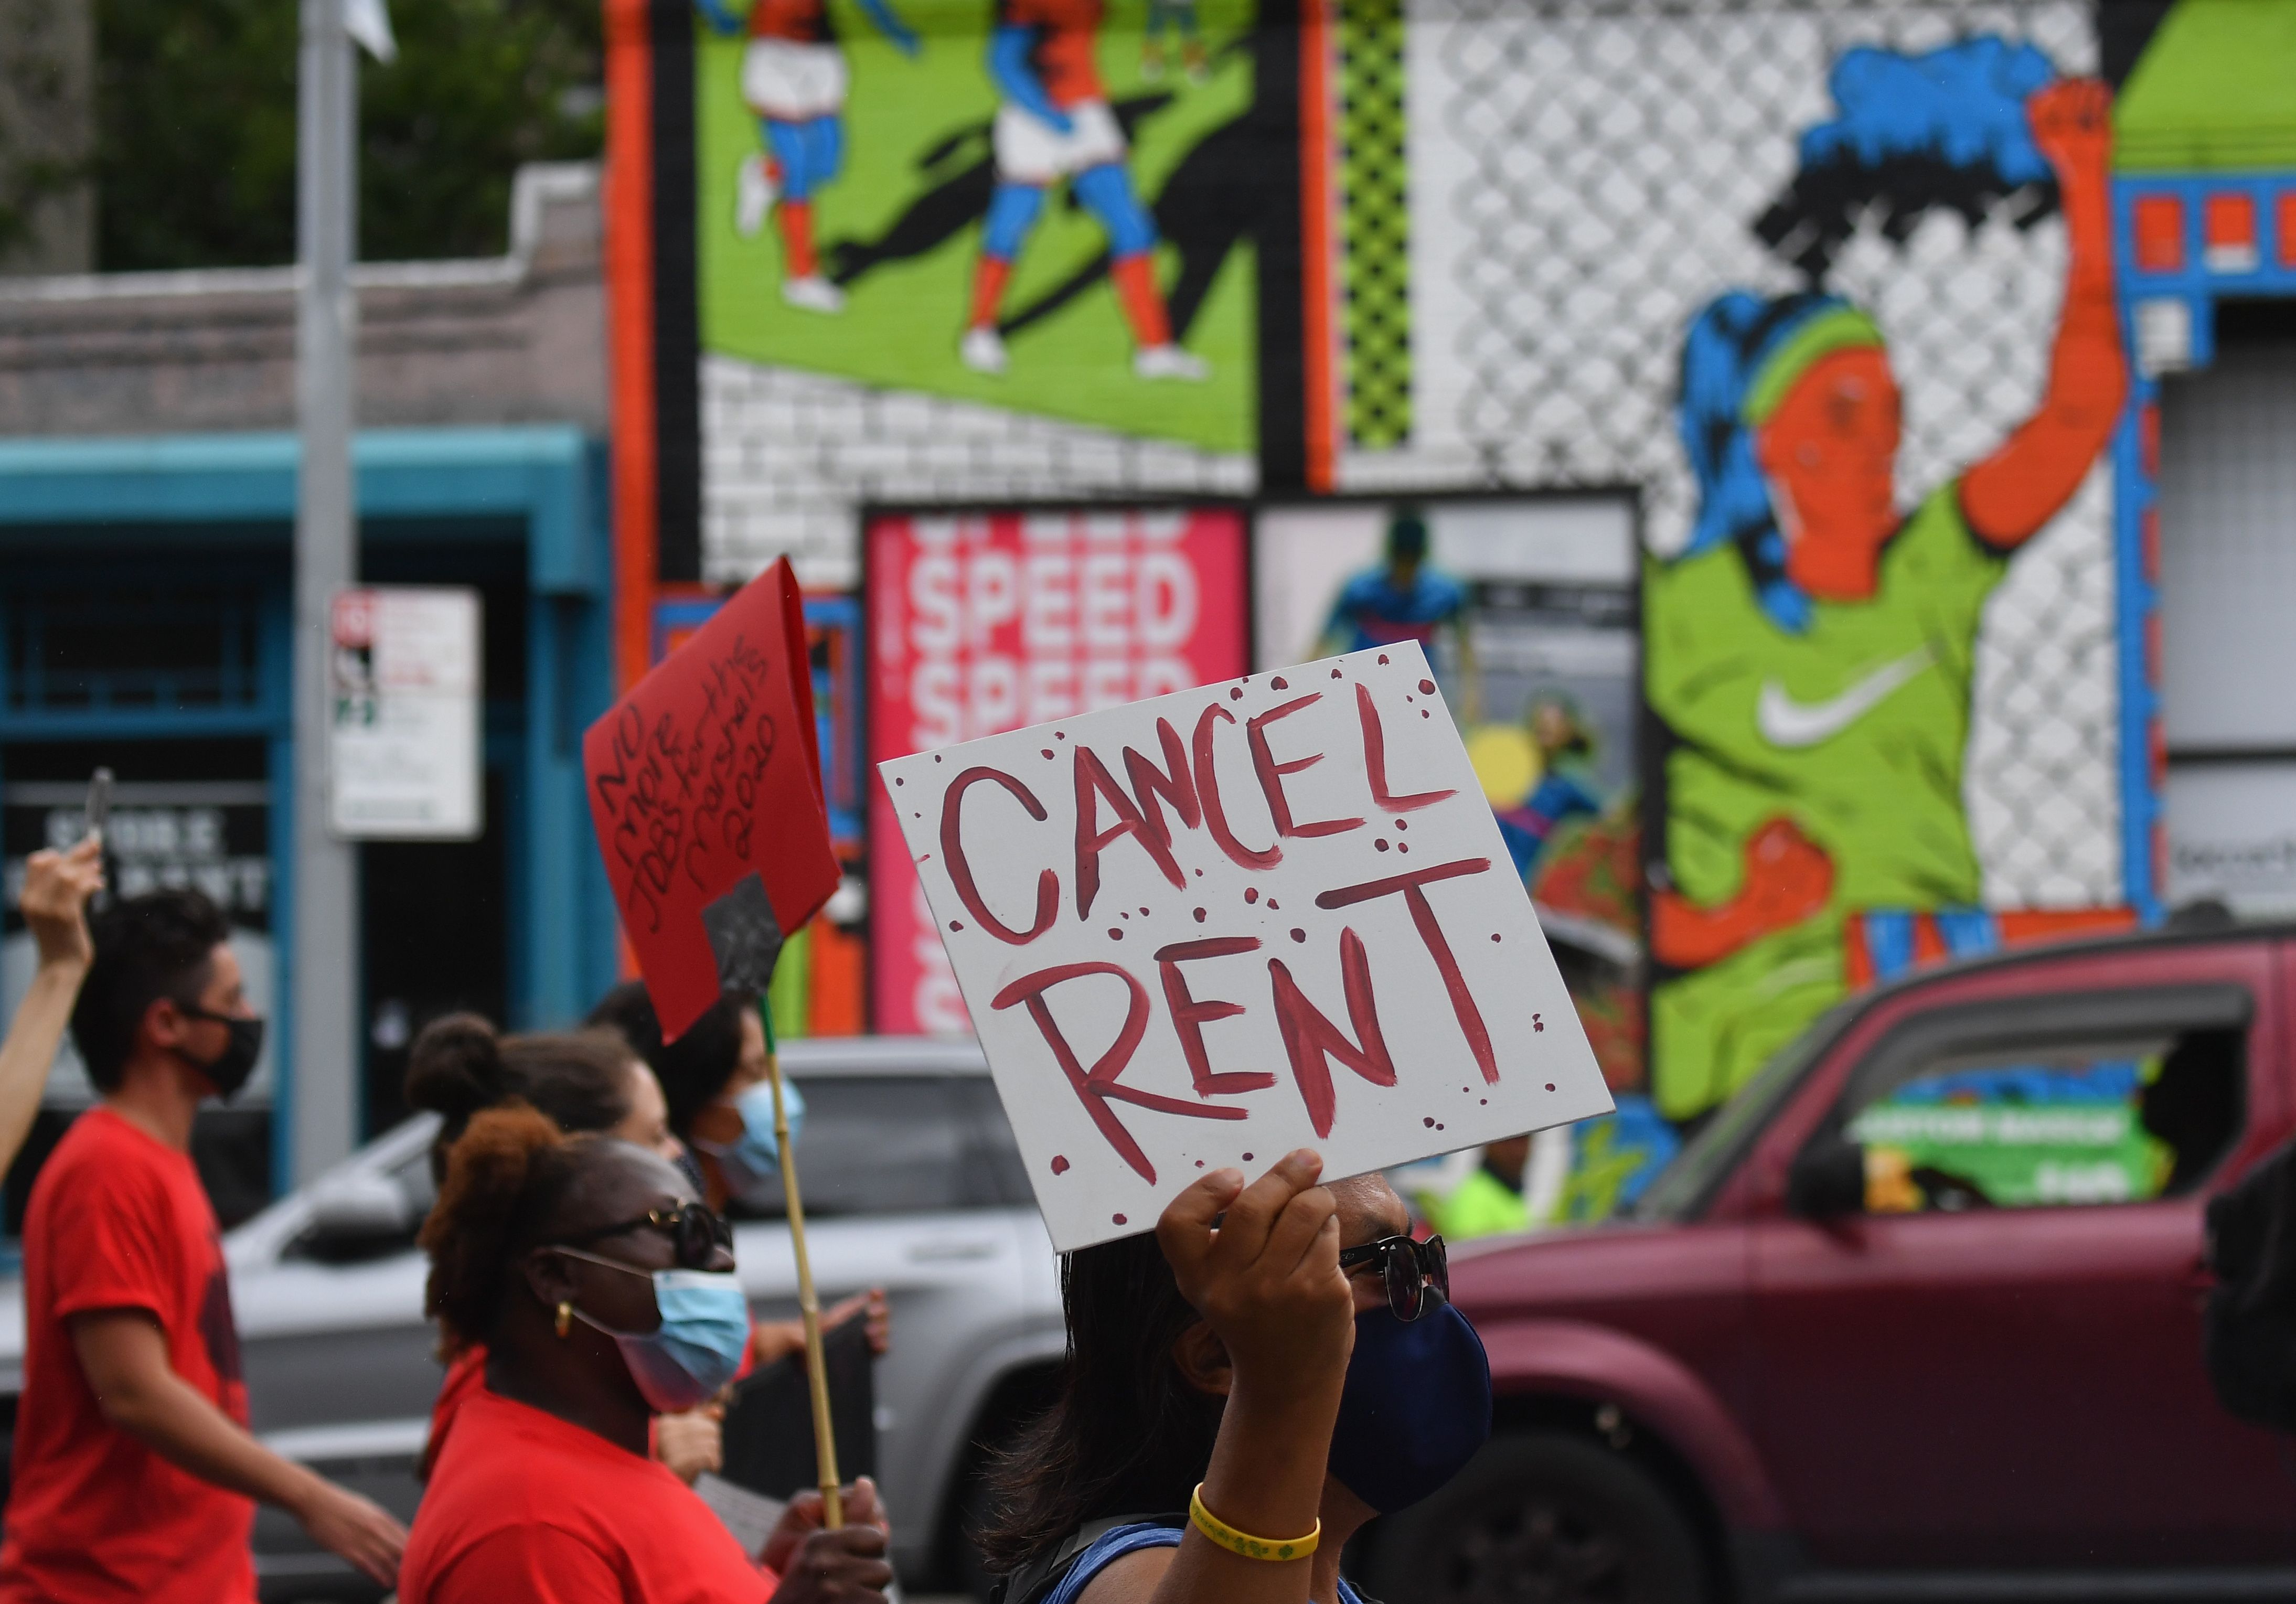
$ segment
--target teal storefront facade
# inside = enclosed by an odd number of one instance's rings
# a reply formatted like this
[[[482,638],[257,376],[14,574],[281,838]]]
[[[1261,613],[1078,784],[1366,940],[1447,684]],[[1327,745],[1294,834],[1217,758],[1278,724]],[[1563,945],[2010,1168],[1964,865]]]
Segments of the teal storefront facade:
[[[286,1135],[298,1085],[316,1075],[352,1075],[359,1127],[340,1133],[345,1149],[395,1122],[411,1027],[449,1007],[474,1007],[515,1029],[575,1019],[615,977],[612,912],[581,795],[580,733],[611,700],[611,570],[604,445],[575,425],[363,430],[355,446],[362,582],[472,586],[482,598],[485,828],[475,842],[368,843],[362,847],[361,1059],[350,1066],[299,1066],[287,1058],[295,989],[291,924],[293,749],[289,677],[297,440],[283,432],[0,440],[0,808],[12,879],[25,852],[71,830],[88,769],[100,761],[119,775],[114,879],[125,893],[164,882],[201,885],[232,912],[254,989],[269,996],[273,1061],[237,1107],[204,1117],[199,1158],[227,1219],[292,1183]],[[35,1166],[86,1095],[84,1077],[68,1064],[51,1080],[49,1107],[7,1187],[11,1233]],[[9,998],[29,967],[29,940],[12,922],[7,936]]]

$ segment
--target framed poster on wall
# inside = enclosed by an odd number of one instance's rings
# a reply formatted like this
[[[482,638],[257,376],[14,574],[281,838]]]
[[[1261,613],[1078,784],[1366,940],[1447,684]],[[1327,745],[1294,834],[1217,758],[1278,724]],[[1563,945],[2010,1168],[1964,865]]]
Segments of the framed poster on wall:
[[[871,642],[866,724],[870,767],[887,758],[1171,692],[1242,673],[1247,666],[1246,516],[1239,507],[1213,505],[980,511],[877,511],[865,517],[865,602]],[[883,1034],[965,1034],[970,1022],[882,786],[870,785],[872,1028]]]

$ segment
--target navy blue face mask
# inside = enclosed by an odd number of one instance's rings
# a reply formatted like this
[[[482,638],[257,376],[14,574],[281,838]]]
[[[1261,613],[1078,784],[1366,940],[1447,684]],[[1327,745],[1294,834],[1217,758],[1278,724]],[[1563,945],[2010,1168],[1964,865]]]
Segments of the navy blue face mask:
[[[1407,1324],[1385,1307],[1359,1314],[1328,1461],[1328,1470],[1367,1505],[1383,1515],[1402,1510],[1431,1494],[1458,1473],[1491,1434],[1492,1395],[1487,1354],[1472,1325],[1447,1302]]]

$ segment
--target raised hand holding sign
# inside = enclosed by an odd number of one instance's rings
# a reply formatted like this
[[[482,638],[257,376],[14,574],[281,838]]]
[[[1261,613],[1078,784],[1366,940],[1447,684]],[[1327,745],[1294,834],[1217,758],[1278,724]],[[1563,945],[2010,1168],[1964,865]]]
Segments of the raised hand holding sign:
[[[1164,1204],[1208,1166],[1264,1167],[1294,1147],[1313,1146],[1338,1177],[1609,1111],[1612,1104],[1563,983],[1420,648],[1406,642],[896,759],[879,765],[1058,1247],[1065,1250],[1149,1228]]]

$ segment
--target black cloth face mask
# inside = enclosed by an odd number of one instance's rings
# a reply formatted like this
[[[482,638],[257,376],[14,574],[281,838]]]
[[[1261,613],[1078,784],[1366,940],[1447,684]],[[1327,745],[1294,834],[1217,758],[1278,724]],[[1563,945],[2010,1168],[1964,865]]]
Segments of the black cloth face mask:
[[[203,1060],[179,1048],[174,1050],[177,1056],[213,1084],[217,1098],[227,1101],[245,1085],[259,1058],[265,1036],[266,1021],[263,1017],[242,1017],[215,1012],[195,1004],[177,1002],[178,1009],[192,1018],[224,1024],[229,1035],[225,1046],[212,1060]]]

